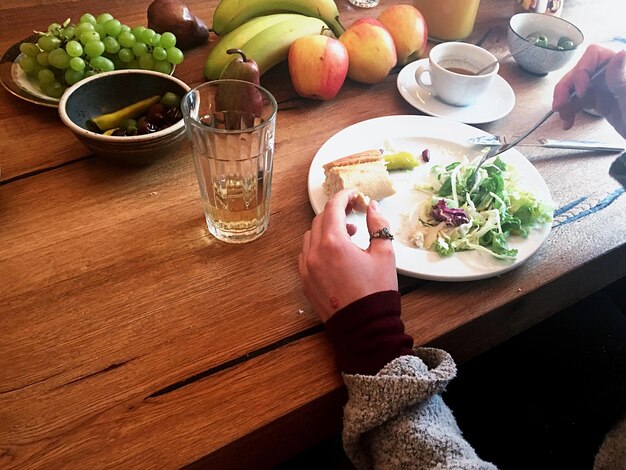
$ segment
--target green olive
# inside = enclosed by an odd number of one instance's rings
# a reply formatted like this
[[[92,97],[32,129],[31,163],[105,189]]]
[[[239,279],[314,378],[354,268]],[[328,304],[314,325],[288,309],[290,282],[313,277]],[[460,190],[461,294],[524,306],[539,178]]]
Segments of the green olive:
[[[409,152],[403,151],[396,153],[383,156],[387,164],[387,170],[391,171],[394,170],[410,170],[419,165],[419,163],[415,156]]]
[[[570,50],[575,48],[574,43],[568,37],[564,36],[558,39],[557,48],[559,48],[563,50]]]
[[[549,43],[548,38],[544,35],[538,32],[534,32],[536,33],[532,33],[525,38],[529,41],[534,41],[536,45],[546,48],[549,47]]]
[[[160,100],[163,105],[168,108],[171,107],[178,107],[180,106],[181,98],[177,95],[174,93],[170,92],[166,92]]]
[[[132,128],[136,129],[137,125],[137,121],[134,119],[131,118],[123,120],[119,125],[119,129],[120,128],[126,131]]]
[[[537,42],[536,44],[541,47],[549,47],[549,42],[547,37],[542,35],[538,37]]]

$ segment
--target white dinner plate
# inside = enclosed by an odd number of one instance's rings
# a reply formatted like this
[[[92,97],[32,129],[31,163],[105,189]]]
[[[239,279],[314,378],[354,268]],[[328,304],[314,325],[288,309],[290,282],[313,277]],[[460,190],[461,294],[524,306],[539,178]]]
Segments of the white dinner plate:
[[[397,86],[400,93],[407,102],[424,113],[437,117],[442,117],[469,124],[477,124],[491,122],[502,118],[511,112],[515,104],[515,95],[510,85],[500,75],[496,75],[488,90],[481,96],[477,102],[469,106],[459,107],[449,105],[441,101],[429,91],[419,86],[415,79],[415,72],[420,65],[427,63],[429,59],[422,59],[408,64],[400,72],[397,78]]]
[[[413,183],[424,178],[432,165],[449,163],[460,160],[465,154],[470,160],[482,153],[480,148],[467,144],[468,138],[490,135],[484,131],[452,120],[422,116],[409,116],[405,115],[376,118],[355,124],[340,131],[323,144],[316,154],[310,166],[308,177],[308,189],[310,202],[316,214],[322,211],[328,198],[322,188],[324,177],[323,165],[338,158],[369,149],[392,148],[396,151],[410,151],[421,159],[421,152],[428,147],[431,161],[422,163],[412,171],[390,171],[397,193],[381,201],[383,213],[390,223],[390,229],[395,235],[396,266],[399,273],[413,277],[441,281],[463,281],[481,279],[499,275],[513,269],[523,263],[537,251],[549,235],[550,223],[534,229],[527,238],[512,236],[509,240],[509,246],[518,250],[517,258],[512,261],[500,260],[488,254],[474,251],[458,252],[449,257],[441,257],[438,253],[410,246],[405,241],[401,232],[403,220],[427,194],[412,189]],[[519,177],[519,186],[534,193],[541,201],[551,204],[550,192],[539,172],[518,150],[512,149],[502,154],[502,159],[515,168]],[[364,214],[353,213],[348,216],[348,221],[356,225],[358,229],[352,240],[362,248],[366,248],[370,242]]]

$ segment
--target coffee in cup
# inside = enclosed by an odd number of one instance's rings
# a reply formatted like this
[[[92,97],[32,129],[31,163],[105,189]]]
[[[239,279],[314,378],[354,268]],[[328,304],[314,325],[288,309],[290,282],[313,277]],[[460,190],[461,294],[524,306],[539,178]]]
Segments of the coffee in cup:
[[[484,92],[488,89],[499,70],[499,65],[495,56],[481,47],[466,43],[456,42],[448,42],[439,44],[432,48],[429,55],[428,62],[418,67],[415,73],[415,78],[419,86],[427,90],[447,104],[455,106],[467,106],[476,102]],[[479,75],[474,75],[480,70],[494,62],[493,66]],[[424,80],[425,74],[430,76],[430,82]]]

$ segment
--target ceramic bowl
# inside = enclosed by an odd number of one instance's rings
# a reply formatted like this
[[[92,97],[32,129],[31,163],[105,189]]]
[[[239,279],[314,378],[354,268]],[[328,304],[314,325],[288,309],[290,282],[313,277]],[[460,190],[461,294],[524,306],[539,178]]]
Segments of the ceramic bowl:
[[[552,15],[535,13],[520,13],[511,17],[508,30],[508,45],[511,52],[522,49],[528,42],[527,36],[538,33],[547,37],[550,45],[555,47],[544,47],[538,46],[532,47],[514,56],[515,59],[523,69],[535,74],[545,74],[559,69],[568,63],[577,53],[577,48],[584,42],[584,35],[575,25],[561,18]],[[560,37],[568,37],[573,43],[575,48],[564,50],[555,49]]]
[[[110,136],[90,131],[86,121],[95,116],[115,111],[148,97],[173,92],[182,98],[190,89],[188,85],[175,77],[157,72],[137,69],[128,69],[96,74],[77,83],[66,90],[59,103],[59,114],[63,122],[85,146],[95,154],[106,159],[130,165],[144,165],[171,154],[185,137],[185,125],[183,119],[165,129],[149,134],[130,136]]]

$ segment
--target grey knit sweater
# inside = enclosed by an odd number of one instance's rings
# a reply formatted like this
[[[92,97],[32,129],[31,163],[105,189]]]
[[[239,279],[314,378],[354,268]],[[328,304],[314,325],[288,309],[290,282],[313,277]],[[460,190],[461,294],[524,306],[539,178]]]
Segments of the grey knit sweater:
[[[344,424],[343,437],[345,450],[357,468],[444,469],[496,469],[493,465],[480,459],[472,448],[463,437],[452,413],[439,395],[456,374],[456,366],[450,355],[444,351],[430,348],[420,348],[415,351],[416,356],[403,356],[392,361],[374,376],[344,374],[344,380],[350,397],[344,411]]]
[[[495,469],[494,465],[479,458],[474,450],[464,438],[450,409],[445,405],[440,394],[456,374],[456,365],[448,352],[431,348],[417,348],[414,356],[402,356],[390,362],[375,375],[343,374],[349,397],[344,412],[343,438],[345,451],[358,469],[456,469],[460,470]],[[596,458],[594,470],[626,470],[626,421],[622,420],[608,435]]]

